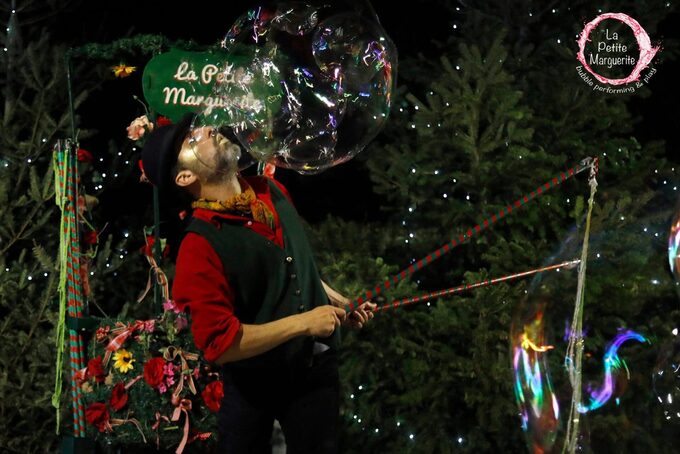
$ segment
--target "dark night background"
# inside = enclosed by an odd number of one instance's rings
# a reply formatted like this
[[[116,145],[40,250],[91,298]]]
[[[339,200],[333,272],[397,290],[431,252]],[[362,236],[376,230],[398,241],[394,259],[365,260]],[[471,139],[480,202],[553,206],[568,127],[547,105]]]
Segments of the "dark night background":
[[[678,452],[680,411],[677,381],[670,384],[677,402],[667,404],[649,379],[653,373],[680,360],[680,314],[676,292],[680,278],[668,270],[667,239],[680,184],[680,116],[678,88],[680,77],[680,8],[669,1],[473,1],[417,0],[370,2],[398,50],[397,86],[389,119],[383,131],[353,160],[312,176],[278,168],[275,177],[285,185],[307,223],[322,277],[348,296],[358,296],[464,230],[589,155],[602,157],[594,209],[587,286],[585,375],[591,384],[602,378],[602,351],[622,327],[641,331],[651,344],[626,343],[622,350],[631,371],[630,379],[617,381],[617,401],[588,416],[582,430],[584,452]],[[0,452],[51,452],[59,441],[54,433],[55,413],[49,402],[54,385],[54,335],[57,317],[59,213],[52,192],[52,141],[69,136],[63,52],[92,43],[108,44],[146,34],[208,47],[222,39],[235,19],[257,3],[248,1],[8,0],[0,4],[0,23],[15,3],[23,41],[15,45],[22,52],[48,32],[43,48],[21,57],[22,67],[12,74],[6,54],[0,54],[0,81],[13,81],[16,93],[3,86],[5,117],[0,125],[0,416]],[[547,360],[562,409],[572,393],[564,371],[562,332],[568,330],[576,281],[567,273],[554,273],[385,312],[359,333],[344,333],[341,355],[341,444],[343,453],[384,452],[523,452],[537,440],[521,430],[511,367],[516,331],[545,316],[545,342],[556,346]],[[136,302],[150,269],[140,250],[146,237],[141,228],[153,224],[151,185],[139,183],[138,157],[125,130],[134,118],[144,114],[141,81],[148,54],[124,48],[120,60],[74,58],[73,91],[90,90],[76,111],[79,146],[94,154],[94,162],[80,166],[81,190],[100,199],[85,215],[92,225],[81,224],[81,234],[99,233],[98,254],[86,261],[90,277],[89,315],[142,321],[161,312],[150,301]],[[379,303],[522,271],[579,255],[588,187],[583,173],[424,270],[386,291]],[[592,93],[576,71],[577,36],[585,24],[602,12],[629,12],[663,48],[651,65],[657,70],[649,84],[633,95]],[[368,0],[333,0],[331,11],[366,7]],[[124,63],[138,68],[129,78],[114,78],[110,67]],[[63,435],[70,431],[67,391],[62,395]],[[34,82],[34,73],[55,81],[51,89]],[[34,174],[47,180],[42,198]],[[167,259],[161,264],[172,278],[173,264]]]
[[[170,40],[190,40],[208,46],[220,40],[236,18],[255,3],[244,1],[231,1],[227,4],[199,0],[186,3],[143,1],[88,2],[63,11],[58,18],[59,26],[50,31],[55,40],[70,43],[75,47],[90,42],[105,43],[136,34],[162,34]],[[380,217],[381,198],[372,191],[366,167],[357,161],[369,159],[380,160],[380,155],[372,155],[370,145],[357,159],[317,175],[302,175],[281,168],[276,175],[289,189],[303,217],[312,223],[322,220],[328,213],[355,220],[370,220]],[[401,61],[419,55],[429,58],[437,58],[441,44],[458,32],[452,26],[464,20],[463,13],[452,17],[441,8],[445,2],[414,0],[396,6],[395,2],[377,1],[372,4],[384,28],[396,44]],[[105,140],[123,134],[130,120],[143,112],[139,103],[132,98],[133,92],[141,97],[141,77],[144,59],[125,63],[138,66],[138,71],[128,79],[107,81],[98,93],[90,99],[80,112],[80,127],[96,129],[95,139],[82,142],[91,148],[105,148]],[[677,136],[666,133],[680,129],[680,120],[677,114],[677,101],[669,94],[674,92],[679,70],[678,60],[661,65],[655,76],[651,96],[633,101],[632,110],[639,119],[635,127],[635,136],[644,139],[664,137],[667,141],[670,159],[678,159],[671,150],[679,149],[680,141]],[[148,195],[148,189],[132,181],[121,184],[121,191],[110,191],[102,200],[115,214],[116,204],[106,199],[112,197],[144,203],[149,197],[135,197],[139,190]],[[680,18],[677,12],[672,14],[660,25],[657,40],[680,37]],[[339,8],[351,8],[354,2],[317,2]],[[574,25],[585,23],[587,18],[573,17]],[[413,91],[424,90],[424,86],[404,87]],[[571,72],[564,77],[574,78],[576,74]],[[400,66],[398,72],[411,69]],[[73,83],[78,84],[77,74]],[[577,48],[574,38],[573,49]],[[459,3],[449,2],[449,6]]]

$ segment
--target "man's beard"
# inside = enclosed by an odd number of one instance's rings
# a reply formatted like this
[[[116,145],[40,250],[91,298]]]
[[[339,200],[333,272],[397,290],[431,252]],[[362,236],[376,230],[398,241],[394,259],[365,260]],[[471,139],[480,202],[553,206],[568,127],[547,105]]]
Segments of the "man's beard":
[[[214,164],[211,168],[209,174],[206,175],[205,179],[207,184],[217,184],[228,180],[236,174],[238,170],[238,162],[240,153],[234,153],[233,146],[226,147],[220,147],[220,151],[214,155]]]

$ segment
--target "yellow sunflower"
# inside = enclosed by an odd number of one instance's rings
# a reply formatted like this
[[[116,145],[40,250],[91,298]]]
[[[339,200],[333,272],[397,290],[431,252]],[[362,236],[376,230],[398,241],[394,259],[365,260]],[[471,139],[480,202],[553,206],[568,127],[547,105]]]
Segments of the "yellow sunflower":
[[[132,358],[132,353],[124,349],[120,349],[114,354],[113,358],[115,362],[114,366],[118,371],[122,373],[126,373],[134,367],[132,363],[136,361]]]

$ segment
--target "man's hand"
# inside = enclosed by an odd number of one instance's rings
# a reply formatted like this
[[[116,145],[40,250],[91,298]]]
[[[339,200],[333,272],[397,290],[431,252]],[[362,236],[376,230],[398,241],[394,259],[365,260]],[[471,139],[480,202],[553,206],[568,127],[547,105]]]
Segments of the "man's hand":
[[[361,329],[365,323],[374,317],[373,313],[377,307],[377,305],[369,302],[365,302],[356,309],[348,314],[348,316],[342,321],[345,325],[355,329]],[[352,301],[335,290],[323,281],[321,281],[324,289],[329,299],[330,303],[334,306],[345,309],[349,306]]]
[[[326,305],[317,307],[310,311],[299,315],[302,321],[304,328],[305,335],[324,338],[330,336],[334,331],[347,317],[345,310],[331,305]]]
[[[352,328],[357,329],[361,329],[365,323],[374,317],[374,312],[378,306],[375,303],[365,302],[356,309],[354,311],[350,312],[344,323]]]

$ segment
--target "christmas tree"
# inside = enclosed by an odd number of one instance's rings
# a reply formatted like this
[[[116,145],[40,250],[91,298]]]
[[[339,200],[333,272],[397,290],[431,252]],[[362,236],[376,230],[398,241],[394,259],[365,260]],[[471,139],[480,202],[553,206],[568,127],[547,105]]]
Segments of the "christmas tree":
[[[662,141],[636,139],[632,99],[591,93],[577,75],[568,36],[574,36],[582,19],[598,13],[588,6],[531,11],[526,5],[489,4],[472,9],[451,8],[455,35],[440,46],[437,58],[402,59],[402,85],[407,83],[382,140],[364,155],[376,192],[384,197],[389,228],[375,229],[376,242],[358,241],[354,260],[343,258],[357,267],[366,251],[402,269],[587,156],[599,157],[598,189],[592,222],[593,240],[585,310],[586,341],[585,380],[596,384],[601,378],[603,348],[623,326],[645,333],[656,347],[627,345],[627,364],[635,364],[621,406],[590,413],[582,429],[584,447],[600,453],[613,447],[630,452],[672,450],[674,435],[663,423],[662,409],[651,396],[651,375],[659,348],[669,337],[678,313],[665,263],[665,239],[677,178]],[[498,286],[379,316],[366,332],[346,338],[342,375],[344,381],[345,452],[518,452],[525,449],[517,407],[513,399],[509,334],[512,321],[534,305],[531,280]],[[421,291],[441,289],[538,267],[557,257],[579,258],[588,188],[586,175],[563,184],[414,276]],[[571,391],[563,367],[566,344],[560,339],[572,312],[576,272],[570,292],[548,308],[546,321],[555,352],[550,357],[550,368],[563,412],[567,412]],[[653,31],[669,10],[637,11],[631,3],[631,14],[639,13]],[[373,231],[344,224],[341,231],[360,239]],[[375,273],[375,263],[356,273],[357,277]],[[674,57],[672,44],[665,58]]]

